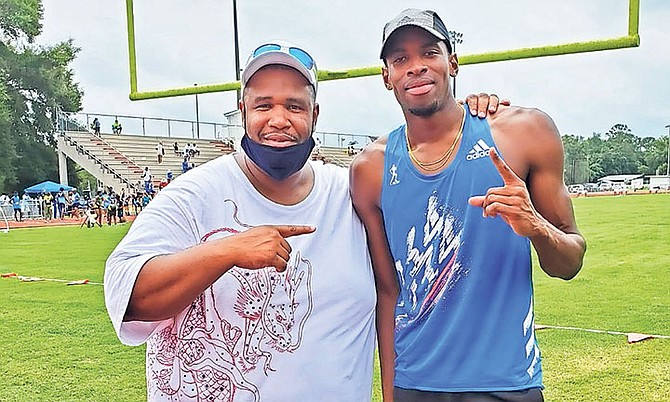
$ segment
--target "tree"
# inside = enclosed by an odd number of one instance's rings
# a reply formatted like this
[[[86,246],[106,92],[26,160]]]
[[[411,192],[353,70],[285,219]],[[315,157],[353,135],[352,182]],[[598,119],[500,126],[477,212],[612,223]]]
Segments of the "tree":
[[[83,92],[73,78],[73,72],[69,66],[75,58],[78,51],[71,40],[47,47],[34,45],[34,40],[41,32],[43,10],[41,0],[0,0],[0,192],[21,189],[40,180],[57,178],[57,168],[52,118],[58,109],[69,112],[80,111]]]
[[[623,174],[638,173],[640,155],[639,154],[640,144],[639,137],[634,136],[626,124],[616,124],[607,132],[607,152],[603,155],[603,159],[607,162],[605,169],[616,174]]]
[[[664,174],[667,168],[668,142],[667,137],[656,138],[652,137],[641,138],[633,134],[629,127],[624,124],[615,124],[606,134],[595,133],[586,139],[580,136],[570,135],[563,135],[562,139],[565,152],[565,184],[571,184],[595,181],[604,176],[618,174]]]
[[[665,174],[667,170],[668,141],[668,137],[667,136],[659,138],[648,137],[643,139],[643,157],[646,168],[645,174],[660,175]]]
[[[581,183],[589,181],[590,176],[588,166],[588,160],[583,137],[571,135],[562,136],[565,156],[564,179],[566,184],[570,184]]]

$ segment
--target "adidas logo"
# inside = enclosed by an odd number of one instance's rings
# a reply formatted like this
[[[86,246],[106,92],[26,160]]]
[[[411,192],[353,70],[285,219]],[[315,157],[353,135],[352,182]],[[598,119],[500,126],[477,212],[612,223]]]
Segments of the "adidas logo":
[[[465,159],[469,161],[474,160],[488,156],[488,151],[491,147],[485,143],[481,138],[477,142],[468,153]]]

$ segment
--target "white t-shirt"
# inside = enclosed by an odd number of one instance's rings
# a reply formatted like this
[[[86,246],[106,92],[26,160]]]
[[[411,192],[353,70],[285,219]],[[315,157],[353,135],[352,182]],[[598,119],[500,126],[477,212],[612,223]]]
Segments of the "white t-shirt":
[[[147,344],[147,366],[148,399],[152,401],[185,401],[198,400],[276,402],[300,401],[341,402],[371,401],[373,355],[375,344],[375,288],[364,230],[351,205],[346,169],[312,162],[315,173],[315,187],[304,201],[292,206],[279,205],[261,196],[253,187],[231,156],[223,156],[179,177],[162,191],[142,212],[107,261],[104,281],[106,305],[120,340],[129,345]],[[137,275],[144,263],[154,256],[176,252],[205,241],[230,235],[262,224],[304,224],[316,226],[316,233],[287,238],[293,250],[287,271],[278,274],[274,268],[251,270],[234,268],[223,275],[187,308],[172,319],[159,322],[122,322]]]

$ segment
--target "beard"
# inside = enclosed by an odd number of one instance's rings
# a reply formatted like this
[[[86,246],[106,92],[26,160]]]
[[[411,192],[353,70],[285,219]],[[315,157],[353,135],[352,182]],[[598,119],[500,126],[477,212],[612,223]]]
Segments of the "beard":
[[[430,105],[422,107],[409,107],[408,110],[413,115],[421,117],[428,117],[444,108],[436,99]]]

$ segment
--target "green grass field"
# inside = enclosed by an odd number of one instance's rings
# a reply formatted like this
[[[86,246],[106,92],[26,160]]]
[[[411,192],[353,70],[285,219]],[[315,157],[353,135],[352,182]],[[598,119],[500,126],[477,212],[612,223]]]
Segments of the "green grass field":
[[[68,286],[59,282],[20,282],[15,279],[0,279],[0,401],[139,401],[145,399],[144,347],[125,347],[118,342],[104,308],[103,290],[101,285]],[[535,270],[536,322],[540,324],[670,335],[670,195],[582,198],[574,200],[578,222],[588,241],[588,252],[582,272],[570,282],[549,278],[539,269]],[[551,329],[538,330],[538,338],[542,349],[547,401],[670,401],[670,339],[655,339],[628,345],[624,336]],[[39,229],[18,229],[0,235],[0,273],[15,272],[20,275],[75,280],[80,278],[102,283],[104,260],[129,226],[106,227],[100,228],[59,227]],[[374,401],[381,401],[376,381]]]

